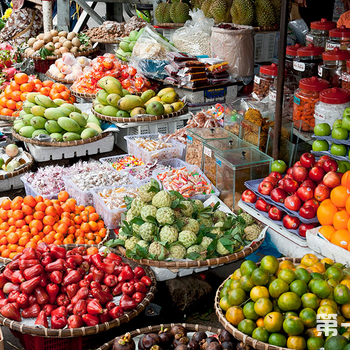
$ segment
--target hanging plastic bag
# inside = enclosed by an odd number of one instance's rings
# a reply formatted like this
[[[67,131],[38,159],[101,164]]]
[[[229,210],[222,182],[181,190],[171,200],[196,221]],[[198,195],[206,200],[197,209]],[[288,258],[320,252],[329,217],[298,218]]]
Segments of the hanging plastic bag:
[[[137,41],[133,49],[132,56],[131,65],[138,69],[139,72],[150,78],[159,79],[164,79],[167,75],[163,68],[168,64],[168,60],[166,56],[167,52],[175,52],[179,51],[175,47],[165,40],[154,30],[151,27],[147,26]]]
[[[188,20],[182,28],[176,30],[173,35],[173,42],[176,48],[180,51],[190,54],[198,56],[199,55],[204,55],[211,56],[211,35],[212,29],[214,25],[214,19],[210,18],[206,18],[202,10],[194,10],[189,12],[189,13],[193,20]]]

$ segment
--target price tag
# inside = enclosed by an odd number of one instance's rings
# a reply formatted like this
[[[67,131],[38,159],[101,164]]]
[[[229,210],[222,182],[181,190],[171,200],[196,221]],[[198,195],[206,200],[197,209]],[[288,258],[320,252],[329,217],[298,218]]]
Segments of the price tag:
[[[293,61],[293,68],[297,71],[299,71],[304,72],[305,70],[305,64],[302,62],[297,61]]]
[[[313,43],[314,39],[313,36],[308,34],[307,36],[306,34],[306,41],[312,43]]]
[[[191,136],[187,136],[187,143],[192,144],[193,142],[193,138]]]
[[[212,150],[210,148],[204,147],[204,154],[209,157],[213,156],[212,155]]]
[[[301,103],[300,99],[301,98],[299,98],[295,96],[294,96],[293,100],[295,104],[300,105],[300,101]]]
[[[259,78],[256,74],[254,77],[254,83],[259,84],[260,84],[261,78],[260,80],[260,76]]]
[[[346,82],[350,82],[350,75],[347,73],[342,73],[341,78],[341,80]]]
[[[314,112],[314,117],[318,119],[324,120],[325,118],[326,117],[319,112],[314,111],[316,112]]]
[[[221,160],[220,160],[216,158],[216,164],[220,166],[220,168],[222,164]]]
[[[340,48],[341,45],[340,44],[328,43],[327,41],[326,46],[326,51],[329,50],[327,51],[332,51],[333,49],[337,47]]]
[[[318,74],[321,78],[323,74],[323,68],[320,66],[318,66]]]
[[[270,91],[269,94],[269,99],[273,101],[276,101],[276,97],[277,95],[275,91]]]

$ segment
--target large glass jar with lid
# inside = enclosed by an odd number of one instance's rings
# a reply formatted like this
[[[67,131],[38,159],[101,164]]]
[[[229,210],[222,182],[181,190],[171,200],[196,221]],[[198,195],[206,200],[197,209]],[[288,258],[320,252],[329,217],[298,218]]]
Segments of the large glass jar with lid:
[[[336,23],[328,20],[324,18],[323,18],[319,21],[315,21],[310,23],[310,30],[311,31],[306,34],[306,43],[307,45],[311,43],[316,46],[320,46],[325,47],[327,41],[329,37],[329,31],[332,29],[336,28]]]
[[[346,50],[350,49],[350,29],[345,27],[346,26],[342,26],[340,27],[335,29],[331,29],[329,32],[329,38],[326,43],[326,51],[330,51],[337,47],[338,48],[342,50]]]
[[[322,61],[322,54],[324,51],[324,47],[315,46],[312,44],[307,45],[309,46],[302,47],[297,50],[297,57],[293,61],[293,74],[298,82],[301,79],[310,77],[318,74],[318,66]]]
[[[272,65],[264,65],[260,66],[259,73],[254,77],[253,96],[255,98],[259,100],[261,100],[268,96],[270,90],[270,86],[273,85],[274,80],[277,76],[278,70],[278,66],[274,63],[270,64]]]
[[[318,71],[318,75],[322,78],[330,82],[330,87],[341,87],[341,81],[340,79],[343,72],[346,71],[346,62],[350,57],[350,52],[346,50],[342,50],[335,47],[333,51],[325,51],[322,55],[323,60],[323,64],[319,65]]]
[[[300,44],[297,44],[293,45],[287,46],[286,50],[285,69],[287,70],[287,74],[290,74],[293,67],[293,61],[296,57],[297,55],[297,51],[301,46]]]

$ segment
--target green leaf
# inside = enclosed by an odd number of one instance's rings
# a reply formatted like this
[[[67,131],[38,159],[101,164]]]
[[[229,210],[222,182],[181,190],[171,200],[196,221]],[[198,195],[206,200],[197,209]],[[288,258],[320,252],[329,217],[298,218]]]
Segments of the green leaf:
[[[222,245],[232,254],[233,252],[233,243],[230,239],[224,238],[220,238],[219,240]]]
[[[50,51],[44,47],[43,47],[39,50],[39,54],[41,58],[41,59],[45,60],[47,56],[51,56],[52,55],[51,51]]]
[[[185,224],[181,219],[177,218],[175,222],[175,223],[177,227],[179,232],[181,232],[182,228],[186,225]]]
[[[136,244],[135,246],[136,254],[138,255],[143,257],[141,258],[147,258],[148,252],[147,248],[143,247],[142,247],[138,244]]]
[[[213,252],[217,250],[216,249],[218,240],[217,238],[213,240],[207,248],[208,253],[209,252]]]
[[[108,241],[104,244],[104,245],[108,247],[112,247],[111,248],[121,245],[122,246],[124,246],[125,243],[126,242],[120,239],[112,239]]]
[[[152,223],[156,225],[157,225],[157,222],[155,218],[151,216],[147,216],[147,218],[146,218],[148,222]]]
[[[139,226],[140,226],[145,223],[145,221],[139,217],[137,217],[133,218],[130,222],[130,224],[135,224]]]
[[[124,201],[127,206],[127,210],[129,210],[131,208],[131,204],[134,199],[134,198],[127,196],[125,196],[124,199]]]
[[[238,234],[236,234],[232,237],[242,245],[246,245],[244,243],[244,241],[240,235]]]
[[[131,225],[126,221],[124,221],[122,222],[124,226],[123,227],[123,232],[125,232],[127,234],[132,234],[133,231]]]
[[[188,208],[184,205],[180,203],[180,204],[177,205],[178,208],[182,209],[186,209]]]
[[[200,245],[202,241],[205,234],[204,232],[199,232],[197,236],[197,239],[195,244],[198,245]]]
[[[176,200],[172,201],[171,205],[171,209],[173,209],[177,208],[180,202],[181,201],[177,198]]]
[[[89,35],[88,37],[87,34],[83,33],[79,33],[78,36],[79,39],[82,45],[87,46],[89,45],[90,41]]]
[[[197,260],[200,256],[200,254],[196,252],[193,252],[188,254],[187,253],[186,258],[193,260]]]
[[[161,248],[161,254],[158,256],[158,260],[164,260],[165,258],[165,248],[163,245]]]
[[[174,196],[178,199],[182,200],[183,202],[184,198],[179,192],[175,191],[169,191],[170,194]]]

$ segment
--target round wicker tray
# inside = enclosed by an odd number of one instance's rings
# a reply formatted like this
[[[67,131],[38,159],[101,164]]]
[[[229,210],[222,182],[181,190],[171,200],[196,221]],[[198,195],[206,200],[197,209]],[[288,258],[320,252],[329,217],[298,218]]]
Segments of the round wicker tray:
[[[256,340],[240,331],[234,326],[226,320],[225,316],[220,306],[220,293],[226,281],[230,279],[230,275],[220,286],[217,291],[215,297],[214,305],[216,314],[220,323],[222,324],[223,328],[227,330],[230,333],[237,339],[250,346],[255,349],[262,350],[288,350],[287,348],[270,345],[266,343]],[[288,260],[292,261],[295,264],[300,264],[301,260],[300,258],[280,258],[279,261]]]
[[[166,115],[156,116],[146,115],[138,117],[134,117],[124,118],[114,117],[103,115],[97,112],[93,109],[93,105],[91,108],[91,112],[100,119],[112,122],[124,123],[133,122],[147,122],[160,120],[167,119],[179,116],[188,113],[188,108],[186,104],[181,110]]]
[[[15,120],[16,120],[17,117],[11,116],[0,115],[0,121],[11,121],[11,122]]]
[[[145,259],[138,260],[130,259],[141,264],[148,266],[161,268],[174,269],[184,268],[185,269],[191,268],[195,268],[207,266],[213,266],[221,264],[225,264],[231,262],[240,260],[248,256],[257,250],[263,243],[264,239],[260,239],[262,240],[253,243],[251,247],[246,248],[239,252],[216,258],[209,259],[205,260],[171,261],[160,261]],[[118,249],[121,254],[126,257],[126,251],[124,247],[118,246]]]
[[[37,61],[54,60],[58,59],[62,57],[62,55],[58,55],[48,56],[43,60],[40,56],[29,56],[25,54],[22,55],[26,58],[30,58]],[[94,48],[92,48],[92,49],[80,52],[74,54],[75,57],[82,56],[87,56],[92,54],[98,51],[99,50],[98,46]]]
[[[13,130],[12,131],[12,135],[17,139],[24,142],[34,144],[39,146],[52,147],[68,147],[86,144],[88,144],[104,138],[110,134],[109,132],[102,133],[96,136],[91,138],[72,141],[64,142],[57,142],[41,141],[33,139],[23,137],[17,133]]]
[[[170,324],[163,324],[145,327],[138,329],[129,332],[132,338],[137,336],[139,335],[146,334],[160,331],[163,327],[163,329],[170,328],[176,325],[180,325],[186,328],[187,331],[193,332],[202,331],[207,332],[205,331],[211,332],[216,334],[220,334],[222,330],[218,328],[214,327],[201,325],[197,324],[191,324],[181,323],[183,324],[176,323],[172,323]],[[115,339],[114,339],[104,344],[96,350],[107,350],[111,348],[113,344]]]
[[[74,80],[70,80],[59,78],[54,76],[50,73],[49,72],[48,70],[45,74],[47,77],[58,82],[66,84],[73,84]]]
[[[145,308],[152,300],[154,298],[154,294],[156,290],[156,280],[153,272],[149,267],[145,266],[144,268],[146,273],[152,280],[152,286],[146,296],[136,309],[129,311],[119,318],[114,320],[93,326],[70,329],[56,329],[40,328],[26,325],[4,317],[0,314],[0,324],[8,327],[14,331],[18,331],[24,334],[29,334],[33,336],[37,336],[49,338],[66,338],[77,337],[96,334],[120,326],[120,325],[128,322],[142,312]],[[136,264],[130,261],[124,261],[125,262],[129,263],[132,268],[134,268]],[[74,245],[69,245],[70,249],[74,249]],[[0,270],[1,271],[6,267],[1,267]]]
[[[7,174],[3,175],[0,174],[0,181],[3,180],[15,177],[16,176],[21,175],[28,171],[32,166],[34,161],[33,158],[28,152],[24,151],[23,151],[28,158],[29,160],[30,161],[19,168],[19,169]]]
[[[123,38],[117,37],[118,38],[110,39],[98,39],[90,38],[90,41],[94,43],[98,43],[111,44],[117,44],[122,41]]]
[[[79,97],[84,99],[87,100],[93,101],[96,97],[96,94],[80,93],[76,91],[71,87],[70,90],[72,95],[76,96],[74,97]]]

